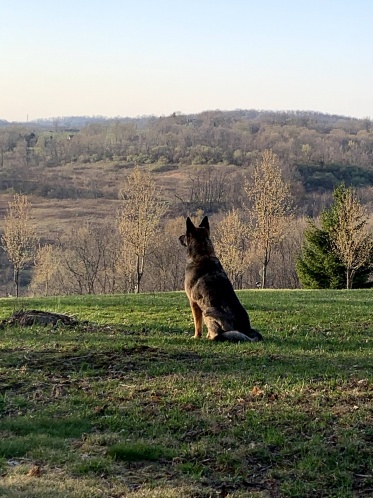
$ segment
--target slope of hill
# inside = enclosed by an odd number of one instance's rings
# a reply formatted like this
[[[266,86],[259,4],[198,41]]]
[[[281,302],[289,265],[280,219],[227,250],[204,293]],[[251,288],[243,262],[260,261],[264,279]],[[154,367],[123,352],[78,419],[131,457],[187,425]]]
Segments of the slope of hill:
[[[248,174],[264,149],[271,148],[282,161],[285,178],[292,182],[298,205],[307,207],[318,195],[330,192],[341,181],[357,187],[371,187],[373,183],[373,133],[371,121],[309,112],[279,112],[248,110],[226,111],[208,111],[195,115],[174,114],[167,117],[151,117],[106,119],[101,117],[80,117],[58,118],[22,124],[9,124],[0,128],[0,191],[14,190],[48,199],[116,199],[120,182],[134,165],[144,165],[156,173],[157,181],[161,184],[169,178],[171,172],[177,170],[184,187],[203,173],[207,176],[220,165],[225,168],[230,164],[229,177],[231,181]],[[171,183],[168,188],[171,198],[181,197],[176,184]]]

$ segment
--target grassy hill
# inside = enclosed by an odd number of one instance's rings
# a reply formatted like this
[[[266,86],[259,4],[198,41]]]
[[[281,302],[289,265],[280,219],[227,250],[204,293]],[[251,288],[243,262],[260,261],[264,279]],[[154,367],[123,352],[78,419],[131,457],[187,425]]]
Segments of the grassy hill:
[[[193,324],[185,293],[28,299],[0,301],[0,320],[20,308],[41,309],[74,315],[82,324],[75,327],[2,327],[0,332],[0,496],[11,498],[121,497],[297,497],[369,497],[373,489],[373,444],[372,417],[373,353],[372,292],[360,291],[242,291],[238,294],[250,314],[254,326],[266,337],[262,344],[215,344],[205,340],[193,341]]]

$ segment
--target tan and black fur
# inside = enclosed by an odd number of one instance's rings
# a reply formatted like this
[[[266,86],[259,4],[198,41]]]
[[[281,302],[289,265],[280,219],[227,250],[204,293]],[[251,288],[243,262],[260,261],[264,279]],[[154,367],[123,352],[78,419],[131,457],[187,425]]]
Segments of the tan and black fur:
[[[262,340],[261,334],[252,328],[246,311],[239,301],[230,281],[214,251],[214,247],[210,238],[210,230],[207,215],[197,228],[188,216],[186,223],[186,234],[179,237],[181,244],[187,247],[188,253],[185,277],[185,290],[189,300],[194,320],[195,332],[195,338],[202,337],[203,320],[207,328],[207,338],[216,341],[230,341],[234,342],[245,341],[251,341],[256,342]]]

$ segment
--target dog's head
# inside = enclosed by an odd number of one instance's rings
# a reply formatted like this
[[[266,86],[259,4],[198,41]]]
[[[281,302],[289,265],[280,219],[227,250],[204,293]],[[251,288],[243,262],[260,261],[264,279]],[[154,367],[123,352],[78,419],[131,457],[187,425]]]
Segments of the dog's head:
[[[178,238],[180,242],[183,246],[187,247],[189,256],[193,258],[197,257],[210,256],[214,256],[214,249],[210,237],[210,228],[208,218],[206,215],[198,227],[195,226],[189,217],[187,218],[186,223],[186,233]]]

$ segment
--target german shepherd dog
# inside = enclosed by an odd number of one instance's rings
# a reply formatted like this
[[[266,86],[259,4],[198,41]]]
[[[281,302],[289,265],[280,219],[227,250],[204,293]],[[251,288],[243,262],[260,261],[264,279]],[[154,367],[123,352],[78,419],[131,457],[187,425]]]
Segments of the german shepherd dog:
[[[186,223],[186,234],[179,237],[180,243],[187,248],[188,255],[185,276],[185,290],[190,303],[194,321],[195,331],[194,338],[202,337],[203,320],[207,328],[207,338],[216,341],[229,341],[233,342],[248,341],[256,342],[263,339],[260,333],[252,328],[250,322],[248,314],[239,301],[230,281],[214,251],[214,247],[210,238],[210,230],[208,218],[206,215],[197,228],[188,216]]]

